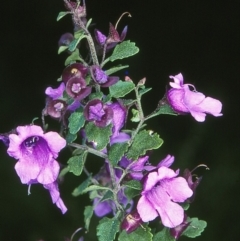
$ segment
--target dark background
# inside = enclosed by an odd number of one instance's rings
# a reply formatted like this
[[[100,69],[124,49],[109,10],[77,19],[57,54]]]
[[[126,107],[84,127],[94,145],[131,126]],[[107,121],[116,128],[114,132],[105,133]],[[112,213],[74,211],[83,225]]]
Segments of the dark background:
[[[208,227],[201,237],[195,239],[201,241],[213,241],[238,240],[240,234],[239,207],[240,203],[239,188],[240,183],[239,136],[239,102],[240,28],[239,1],[229,1],[165,0],[161,1],[147,0],[86,0],[88,9],[88,17],[92,17],[97,28],[107,33],[109,20],[114,24],[123,11],[131,12],[132,18],[124,17],[117,29],[121,30],[127,23],[129,27],[127,38],[136,43],[140,50],[139,54],[122,62],[130,64],[129,75],[136,82],[145,76],[147,80],[146,87],[153,87],[153,91],[145,96],[143,106],[147,113],[153,110],[164,93],[169,81],[168,76],[182,73],[186,83],[193,83],[199,92],[223,101],[223,117],[207,116],[205,123],[198,123],[190,116],[161,116],[148,122],[149,128],[159,133],[165,142],[162,148],[154,153],[151,160],[156,163],[168,153],[176,156],[174,168],[193,168],[202,162],[210,166],[210,172],[200,168],[197,173],[204,176],[195,200],[189,211],[190,216],[195,216],[208,222]],[[0,31],[0,104],[0,132],[6,132],[19,125],[29,124],[34,117],[39,117],[45,101],[44,90],[48,85],[57,86],[56,81],[63,69],[66,55],[57,55],[57,43],[61,34],[72,31],[70,15],[56,23],[57,12],[64,11],[63,1],[59,0],[19,0],[1,2]],[[14,170],[15,160],[7,156],[5,147],[1,143],[0,194],[0,241],[35,241],[41,238],[45,241],[62,240],[83,224],[83,207],[88,201],[87,197],[71,198],[71,193],[84,177],[78,177],[68,174],[64,182],[60,187],[62,197],[69,209],[66,215],[61,215],[60,211],[51,203],[49,193],[40,185],[32,186],[32,194],[27,197],[27,186],[21,184]],[[95,171],[96,162],[103,162],[93,158],[88,161],[89,168]],[[59,159],[64,165],[67,160],[67,153],[63,153]],[[87,240],[94,240],[94,230],[91,230]],[[97,220],[93,219],[93,227]],[[124,77],[124,71],[119,76]]]

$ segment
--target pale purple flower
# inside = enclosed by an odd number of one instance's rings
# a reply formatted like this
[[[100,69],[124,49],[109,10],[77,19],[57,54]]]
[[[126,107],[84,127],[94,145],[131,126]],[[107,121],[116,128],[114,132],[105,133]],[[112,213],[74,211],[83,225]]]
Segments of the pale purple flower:
[[[219,100],[209,97],[205,97],[205,95],[199,92],[197,92],[194,86],[190,84],[183,84],[183,77],[181,73],[177,74],[179,75],[173,76],[168,76],[175,81],[170,83],[171,89],[167,92],[167,96],[169,103],[174,110],[179,113],[190,113],[197,121],[202,122],[205,120],[206,114],[210,114],[214,116],[222,116],[221,109],[222,111],[222,104]],[[194,89],[193,91],[189,89],[190,85]]]
[[[183,177],[176,177],[179,173],[179,171],[174,172],[173,170],[165,166],[158,167],[158,171],[149,173],[144,183],[142,195],[138,202],[137,207],[138,212],[143,222],[147,222],[153,220],[158,216],[160,216],[163,225],[167,227],[172,228],[177,226],[183,222],[184,218],[184,211],[182,207],[175,202],[183,202],[193,194],[186,181]]]
[[[7,151],[10,156],[18,160],[15,166],[15,169],[22,183],[29,185],[36,183],[44,184],[42,185],[49,190],[53,201],[59,207],[64,214],[67,210],[60,197],[56,181],[58,176],[60,167],[56,159],[61,149],[65,147],[66,141],[58,133],[54,132],[50,132],[44,133],[40,126],[32,125],[25,126],[18,126],[16,129],[17,134],[9,134],[9,147]]]

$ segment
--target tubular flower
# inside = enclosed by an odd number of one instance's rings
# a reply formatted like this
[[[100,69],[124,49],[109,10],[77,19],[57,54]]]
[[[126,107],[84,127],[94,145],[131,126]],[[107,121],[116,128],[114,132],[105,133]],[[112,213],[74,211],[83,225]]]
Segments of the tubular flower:
[[[194,86],[190,84],[183,84],[183,77],[181,73],[177,74],[179,75],[173,76],[168,76],[175,81],[170,83],[171,89],[167,93],[167,98],[171,106],[176,112],[181,113],[190,113],[197,121],[201,122],[205,121],[206,113],[215,116],[222,116],[221,109],[222,111],[222,104],[219,100],[209,97],[205,97],[205,95],[201,93],[196,91]],[[193,87],[194,91],[190,90],[189,86]]]
[[[65,147],[66,141],[58,133],[54,132],[43,133],[43,131],[41,127],[34,125],[29,125],[27,126],[20,126],[16,128],[17,134],[9,134],[9,147],[7,151],[10,156],[18,160],[15,166],[15,169],[22,183],[29,185],[36,183],[43,184],[45,188],[49,190],[53,201],[60,209],[64,214],[67,210],[63,202],[60,197],[56,180],[58,176],[60,167],[56,159],[60,150]]]
[[[160,166],[156,172],[151,172],[147,177],[145,181],[141,197],[137,205],[137,209],[140,216],[144,223],[155,219],[159,215],[164,226],[171,228],[175,227],[182,223],[184,219],[184,211],[182,207],[175,202],[184,202],[188,198],[192,196],[193,192],[189,187],[186,180],[182,177],[175,177],[178,175],[178,171],[175,172],[171,169],[165,166]]]

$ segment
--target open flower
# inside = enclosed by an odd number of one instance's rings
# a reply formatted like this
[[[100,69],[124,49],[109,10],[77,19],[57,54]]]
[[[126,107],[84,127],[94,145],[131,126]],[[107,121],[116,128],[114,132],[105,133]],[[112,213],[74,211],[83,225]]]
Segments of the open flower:
[[[175,177],[178,175],[178,171],[175,172],[171,169],[165,166],[161,166],[157,172],[151,172],[147,177],[145,181],[141,197],[137,205],[137,209],[140,216],[143,221],[146,222],[153,220],[159,215],[164,226],[171,228],[175,227],[182,223],[184,219],[184,211],[182,207],[175,202],[184,202],[188,198],[192,196],[193,192],[189,187],[186,180],[182,177]]]
[[[50,192],[53,202],[61,209],[64,214],[67,210],[60,197],[56,181],[58,176],[60,167],[58,163],[55,159],[58,155],[59,151],[66,145],[66,141],[59,134],[55,132],[49,132],[44,134],[42,128],[38,126],[34,125],[29,125],[25,126],[19,126],[16,128],[17,134],[9,134],[9,147],[7,151],[10,156],[18,160],[15,166],[15,169],[22,183],[30,185],[35,183],[39,183],[44,185]]]
[[[169,102],[171,106],[176,112],[181,113],[190,113],[197,121],[202,122],[205,120],[206,113],[215,116],[222,116],[221,110],[222,108],[222,104],[219,100],[209,97],[205,97],[205,95],[201,93],[196,91],[194,86],[190,84],[183,84],[183,77],[181,73],[177,74],[179,75],[169,77],[175,81],[170,83],[171,89],[167,93],[167,97]],[[194,92],[190,90],[190,86],[194,88]]]

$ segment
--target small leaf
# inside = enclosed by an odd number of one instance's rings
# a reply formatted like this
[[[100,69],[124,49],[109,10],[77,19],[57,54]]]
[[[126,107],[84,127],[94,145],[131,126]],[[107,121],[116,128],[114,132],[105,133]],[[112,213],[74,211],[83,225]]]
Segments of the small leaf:
[[[90,18],[87,23],[86,26],[87,30],[90,25],[92,21],[92,18]]]
[[[58,54],[62,53],[64,51],[69,48],[67,47],[69,46],[60,46],[58,50]]]
[[[140,195],[141,191],[139,190],[126,187],[124,190],[124,193],[129,201],[131,200],[135,197]]]
[[[74,156],[69,159],[67,163],[68,163],[69,171],[70,173],[71,171],[74,175],[78,176],[81,175],[85,162],[86,153],[81,154],[83,155]]]
[[[160,241],[158,240],[165,241],[175,241],[175,239],[170,235],[169,230],[170,229],[164,228],[163,230],[155,234],[153,238],[153,241]]]
[[[118,240],[119,241],[152,241],[153,234],[151,233],[151,229],[148,227],[144,225],[142,228],[140,225],[140,227],[131,233],[129,235],[124,229],[120,234]],[[158,240],[160,241],[160,239]]]
[[[108,190],[101,199],[100,202],[107,201],[105,200],[113,199],[113,195],[112,191]]]
[[[135,46],[135,44],[134,42],[130,42],[130,40],[126,41],[125,41],[117,45],[114,50],[112,55],[110,57],[110,61],[112,61],[112,62],[118,59],[128,58],[129,57],[134,55],[139,52],[139,48]]]
[[[90,223],[93,213],[93,207],[91,206],[85,206],[84,213],[84,217],[85,227],[87,231],[89,228]]]
[[[97,227],[97,232],[98,240],[101,241],[112,241],[114,240],[117,233],[118,231],[119,233],[120,223],[116,218],[114,218],[110,219],[105,217],[104,218],[100,220],[99,224]]]
[[[124,182],[124,186],[127,186],[125,187],[131,188],[137,190],[142,190],[142,184],[138,181],[134,180],[130,180],[132,181],[129,181],[125,183]]]
[[[79,39],[83,34],[84,36],[84,30],[81,29],[75,32],[74,33],[74,37],[75,39]]]
[[[77,49],[66,59],[65,63],[65,67],[66,66],[72,63],[72,62],[76,62],[78,59],[78,61],[82,61],[82,60],[79,55],[79,50]]]
[[[109,87],[109,89],[111,96],[116,98],[123,97],[133,90],[135,86],[133,82],[123,81],[119,80],[117,83]]]
[[[131,119],[132,122],[139,122],[140,120],[139,111],[133,108],[132,110],[131,108],[131,111],[133,115],[133,117]]]
[[[68,12],[59,12],[58,16],[57,17],[57,21],[58,21],[66,15],[70,13]]]
[[[162,105],[161,104],[160,108],[156,111],[155,116],[158,115],[163,114],[174,115],[178,115],[171,107],[170,105],[166,104]]]
[[[131,146],[130,146],[129,150],[126,155],[128,159],[137,160],[139,156],[145,155],[147,150],[157,149],[158,148],[163,144],[163,140],[161,139],[157,133],[151,134],[151,132],[149,131],[143,130],[136,135]]]
[[[125,65],[123,66],[117,66],[112,68],[105,71],[106,75],[110,75],[116,72],[129,67],[129,65]]]
[[[190,238],[194,238],[201,235],[202,231],[203,232],[207,225],[207,222],[203,220],[199,220],[198,218],[189,218],[191,219],[187,220],[191,222],[189,226],[187,228],[183,233],[182,235],[186,236]]]
[[[91,177],[89,177],[77,187],[73,190],[72,195],[76,197],[77,196],[78,196],[84,193],[84,190],[88,187],[91,182]]]
[[[121,159],[126,151],[127,151],[128,147],[128,143],[124,142],[126,143],[116,143],[111,146],[109,151],[109,155],[108,158],[111,163],[114,167],[117,166],[118,163]]]
[[[73,142],[73,141],[77,139],[77,135],[76,134],[72,134],[69,132],[68,132],[65,138],[66,138],[66,140],[68,144]]]
[[[103,128],[95,126],[94,123],[90,122],[86,125],[85,129],[86,133],[86,136],[89,142],[93,142],[96,144],[96,148],[97,150],[101,150],[105,148],[106,146],[110,141],[110,136],[112,133],[112,126],[111,124]]]
[[[89,100],[96,99],[102,100],[104,94],[100,91],[100,92],[93,93],[88,96],[88,98]]]
[[[82,34],[78,37],[80,38],[75,39],[69,44],[68,48],[69,52],[70,50],[71,52],[75,50],[77,46],[80,42],[82,39],[86,37],[86,35]]]
[[[142,88],[139,92],[139,96],[141,96],[150,91],[152,88]]]
[[[97,185],[92,185],[88,187],[82,192],[84,193],[97,190],[112,190],[110,188]]]
[[[73,112],[70,116],[68,120],[69,120],[69,125],[68,123],[69,131],[72,134],[76,134],[84,125],[85,121],[84,116],[82,112]]]

